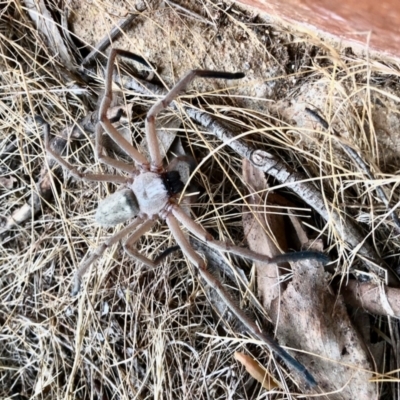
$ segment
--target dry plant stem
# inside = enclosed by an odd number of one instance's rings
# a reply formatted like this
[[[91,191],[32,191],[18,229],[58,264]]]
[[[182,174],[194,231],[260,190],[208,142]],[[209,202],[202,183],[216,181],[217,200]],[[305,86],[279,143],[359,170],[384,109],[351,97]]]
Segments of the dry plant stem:
[[[351,147],[338,140],[339,143],[343,149],[347,154],[359,168],[371,181],[376,180],[372,173],[370,169],[358,152]],[[306,107],[305,110],[309,114],[326,129],[329,130],[330,127],[327,121],[318,114],[317,112]],[[378,196],[381,200],[388,210],[390,210],[389,200],[387,196],[382,187],[378,186],[375,189]],[[395,226],[396,233],[400,233],[400,221],[395,210],[390,213]],[[340,138],[340,134],[336,130],[331,127],[332,133],[333,131],[335,137]]]
[[[58,165],[52,157],[48,157],[48,162],[49,170],[45,164],[41,169],[39,179],[37,185],[37,190],[33,192],[28,202],[21,207],[15,210],[11,216],[7,220],[0,234],[3,236],[14,227],[21,224],[34,216],[42,210],[42,201],[49,201],[53,198],[50,170]],[[59,137],[54,137],[49,141],[49,145],[53,153],[60,155],[64,152],[69,140],[75,140],[84,138],[82,131],[87,130],[92,131],[94,128],[94,119],[97,119],[97,113],[90,113],[79,122],[78,125],[68,126],[61,131]],[[47,124],[41,117],[35,117],[36,120],[39,125]]]
[[[365,240],[358,227],[350,217],[346,217],[334,209],[328,210],[323,195],[318,189],[308,182],[306,176],[289,168],[275,156],[267,152],[256,149],[242,140],[236,139],[234,134],[222,124],[207,113],[185,105],[184,110],[190,118],[201,125],[211,134],[215,136],[235,151],[238,155],[247,159],[256,167],[273,177],[282,184],[285,184],[307,204],[320,214],[325,221],[333,223],[337,233],[343,240],[356,250],[367,269],[382,277],[387,273],[388,285],[399,286],[399,281],[395,274],[387,268],[372,246]],[[114,76],[115,80],[126,88],[133,90],[139,93],[151,96],[165,94],[164,90],[153,84],[133,79],[121,78]],[[177,109],[177,105],[172,101],[171,106]]]
[[[131,14],[126,18],[120,21],[119,21],[118,25],[113,28],[100,42],[96,44],[94,48],[85,58],[82,62],[82,66],[89,64],[94,61],[103,50],[107,49],[114,40],[117,39],[124,30],[129,27],[129,26],[137,16],[137,14]]]
[[[214,24],[208,20],[204,18],[200,15],[176,3],[171,0],[166,0],[166,3],[175,8],[182,11],[188,15],[204,23],[209,25],[214,26]]]
[[[300,374],[309,387],[314,387],[318,384],[313,377],[304,366],[291,356],[272,339],[263,333],[251,319],[237,306],[235,301],[222,285],[207,269],[204,261],[193,249],[180,229],[178,221],[175,217],[177,213],[174,213],[174,216],[170,215],[165,219],[177,242],[182,250],[196,267],[201,276],[210,287],[215,290],[220,297],[231,311],[246,328],[249,333],[253,335],[261,341],[267,344],[269,348]],[[193,229],[189,229],[197,236],[199,236]],[[210,240],[206,242],[210,245]],[[206,235],[210,236],[205,230]],[[273,262],[273,258],[269,261]],[[179,222],[182,222],[182,218]]]

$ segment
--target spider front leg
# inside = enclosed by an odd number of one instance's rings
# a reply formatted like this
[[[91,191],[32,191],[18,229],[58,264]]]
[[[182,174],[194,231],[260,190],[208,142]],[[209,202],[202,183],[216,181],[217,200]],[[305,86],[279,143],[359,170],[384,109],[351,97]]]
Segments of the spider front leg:
[[[104,130],[101,124],[99,122],[96,127],[95,134],[95,148],[96,156],[97,160],[103,163],[130,174],[134,174],[136,167],[130,164],[113,158],[108,156],[103,153],[102,136]]]
[[[182,91],[197,77],[223,79],[240,79],[246,76],[242,73],[231,73],[222,71],[202,70],[191,70],[172,88],[165,97],[154,104],[146,115],[146,133],[153,171],[159,171],[162,167],[162,158],[159,149],[158,140],[156,132],[155,118],[161,111],[169,106],[169,105],[179,94]]]
[[[107,115],[107,110],[109,109],[112,99],[113,70],[115,59],[117,55],[132,59],[145,65],[151,67],[143,58],[139,56],[121,49],[111,49],[106,69],[105,92],[99,110],[99,123],[102,127],[120,148],[132,158],[134,162],[140,166],[148,166],[149,163],[145,157],[123,137],[113,125]],[[99,127],[96,131],[96,150],[98,157],[111,166],[116,166],[116,161],[102,154],[101,137],[101,130]],[[120,165],[117,167],[124,170],[129,167]]]
[[[190,218],[179,206],[174,205],[171,211],[178,221],[193,234],[201,240],[207,243],[213,249],[224,252],[229,252],[254,261],[259,261],[264,263],[277,264],[287,262],[294,262],[309,259],[316,260],[324,264],[329,263],[329,258],[323,253],[315,251],[302,251],[290,253],[286,253],[272,257],[267,256],[253,251],[247,248],[237,246],[231,242],[225,242],[214,239],[213,236],[197,223]]]
[[[200,275],[211,288],[214,289],[230,310],[241,322],[247,329],[250,333],[263,342],[283,360],[300,374],[309,387],[315,387],[317,383],[314,378],[306,368],[283,349],[272,339],[263,333],[251,319],[238,307],[236,302],[224,288],[217,278],[207,271],[205,262],[193,249],[180,228],[178,221],[173,215],[169,214],[165,219],[176,241],[182,250],[189,259],[196,267]]]
[[[101,174],[83,173],[79,171],[70,163],[61,157],[61,155],[54,151],[51,145],[50,138],[50,125],[42,119],[42,123],[44,131],[44,140],[46,153],[51,157],[59,164],[67,170],[73,176],[78,179],[83,180],[101,182],[123,183],[124,184],[130,180],[128,178],[121,176],[109,174]],[[65,140],[65,145],[67,145],[68,141],[64,139],[59,140]]]

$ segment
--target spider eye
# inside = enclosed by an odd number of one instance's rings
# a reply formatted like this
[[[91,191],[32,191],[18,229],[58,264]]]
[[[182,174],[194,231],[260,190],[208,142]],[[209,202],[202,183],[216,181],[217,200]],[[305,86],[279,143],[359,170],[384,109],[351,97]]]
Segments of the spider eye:
[[[183,190],[184,186],[179,173],[178,171],[169,171],[161,175],[162,176],[163,182],[169,194],[172,195],[179,193]]]

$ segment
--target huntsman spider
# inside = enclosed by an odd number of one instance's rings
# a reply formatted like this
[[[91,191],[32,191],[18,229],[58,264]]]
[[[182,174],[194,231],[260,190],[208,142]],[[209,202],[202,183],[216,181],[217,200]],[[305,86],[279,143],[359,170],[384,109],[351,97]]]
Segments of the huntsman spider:
[[[47,153],[75,177],[87,181],[110,182],[122,185],[122,188],[100,202],[95,216],[97,223],[103,226],[114,226],[132,219],[127,225],[97,248],[79,268],[75,274],[72,296],[79,292],[82,277],[92,263],[102,256],[105,250],[130,234],[124,245],[125,251],[140,262],[154,268],[160,260],[152,260],[139,253],[133,246],[139,239],[155,225],[158,218],[165,221],[179,247],[189,260],[197,269],[199,274],[209,286],[215,289],[231,311],[253,335],[264,342],[289,365],[300,373],[307,385],[313,386],[317,383],[307,369],[286,352],[272,339],[265,335],[231,298],[217,278],[207,270],[205,262],[192,247],[181,229],[181,225],[193,235],[217,251],[229,252],[248,259],[269,263],[280,263],[308,259],[316,259],[325,263],[327,258],[322,253],[307,251],[282,254],[273,258],[254,252],[247,248],[237,246],[231,242],[217,240],[198,223],[191,219],[183,210],[176,200],[184,186],[180,179],[179,172],[170,167],[164,167],[158,144],[155,123],[156,116],[163,110],[197,77],[235,80],[243,78],[245,74],[206,70],[191,70],[174,86],[164,98],[156,102],[147,113],[145,124],[150,160],[148,160],[119,133],[107,116],[112,99],[112,88],[114,63],[117,55],[129,58],[148,66],[150,65],[141,57],[120,49],[111,49],[106,69],[105,92],[99,110],[99,121],[96,128],[96,141],[95,148],[97,160],[123,171],[125,175],[81,173],[52,149],[49,142],[50,130],[45,128],[45,144]],[[122,150],[131,157],[134,165],[104,155],[101,140],[104,130]]]

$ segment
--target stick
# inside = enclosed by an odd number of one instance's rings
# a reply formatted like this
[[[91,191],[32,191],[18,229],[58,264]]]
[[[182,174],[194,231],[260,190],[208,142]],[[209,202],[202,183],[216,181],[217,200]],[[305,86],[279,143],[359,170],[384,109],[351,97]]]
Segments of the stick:
[[[324,198],[321,192],[309,182],[304,174],[292,170],[275,156],[265,151],[256,149],[241,139],[236,139],[235,135],[220,122],[205,112],[186,105],[183,109],[191,119],[203,126],[206,130],[231,148],[240,156],[247,159],[256,167],[273,177],[279,182],[286,185],[321,216],[326,221],[332,223],[338,235],[358,254],[366,268],[374,273],[390,285],[398,288],[400,283],[396,275],[388,267],[361,233],[353,219],[334,209],[327,209]],[[138,93],[150,96],[164,96],[166,91],[158,86],[147,82],[117,75],[113,79],[126,89],[131,89]],[[177,103],[173,100],[171,107],[177,109]]]
[[[111,44],[113,40],[117,38],[133,21],[136,18],[137,14],[131,14],[126,18],[118,22],[118,25],[113,28],[105,37],[98,42],[90,53],[83,60],[81,65],[84,66],[89,64],[95,60],[101,53],[103,51]]]
[[[361,156],[358,152],[351,147],[342,142],[343,141],[337,140],[343,149],[347,154],[365,175],[371,180],[375,179],[370,169]],[[326,129],[329,130],[329,125],[327,121],[320,116],[317,112],[306,107],[305,110],[308,113],[318,122]],[[388,210],[390,210],[390,206],[388,197],[384,191],[381,186],[377,186],[375,189],[378,196],[385,205]],[[390,214],[395,225],[396,234],[400,234],[400,221],[396,212],[393,209]],[[340,138],[341,136],[336,130],[331,127],[332,133],[333,131],[335,137]]]

